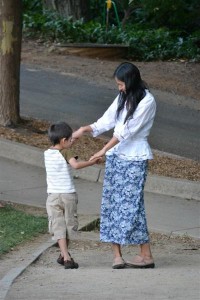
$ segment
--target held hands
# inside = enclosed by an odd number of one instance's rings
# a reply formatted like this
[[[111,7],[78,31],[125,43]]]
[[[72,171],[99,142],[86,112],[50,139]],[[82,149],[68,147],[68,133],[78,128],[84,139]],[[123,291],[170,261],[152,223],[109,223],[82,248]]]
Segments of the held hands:
[[[72,138],[74,141],[81,137],[83,135],[83,131],[81,127],[79,129],[73,132],[72,137]]]
[[[112,148],[119,143],[119,141],[114,135],[109,142],[99,151],[93,155],[91,156],[89,160],[91,161],[96,158],[100,158],[100,157],[102,158],[106,153],[106,152]]]
[[[97,157],[93,159],[90,158],[89,161],[93,164],[100,164],[103,160],[103,158],[101,157]]]
[[[99,151],[90,157],[89,161],[92,161],[98,159],[102,160],[102,158],[105,154],[105,150],[103,149]]]

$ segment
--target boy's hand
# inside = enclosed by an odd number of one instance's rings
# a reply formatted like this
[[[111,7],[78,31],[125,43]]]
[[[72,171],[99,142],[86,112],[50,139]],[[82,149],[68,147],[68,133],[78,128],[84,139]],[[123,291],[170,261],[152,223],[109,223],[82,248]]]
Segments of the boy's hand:
[[[102,162],[103,158],[102,157],[98,157],[91,159],[91,158],[88,160],[94,164],[98,163],[96,164],[98,164]]]

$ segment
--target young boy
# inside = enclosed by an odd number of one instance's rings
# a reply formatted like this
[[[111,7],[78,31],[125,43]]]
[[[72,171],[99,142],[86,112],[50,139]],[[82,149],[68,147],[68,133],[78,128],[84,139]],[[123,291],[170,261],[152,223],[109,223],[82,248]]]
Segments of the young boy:
[[[78,265],[69,254],[68,249],[69,237],[78,230],[77,209],[78,198],[77,195],[73,180],[72,168],[77,169],[83,168],[95,164],[99,159],[88,161],[77,161],[77,157],[70,150],[72,143],[72,129],[66,122],[60,122],[51,125],[48,131],[48,135],[52,145],[49,149],[44,152],[44,156],[46,172],[47,188],[48,197],[47,198],[46,206],[49,222],[49,232],[53,235],[53,239],[57,240],[61,253],[57,260],[58,264],[64,265],[64,269],[74,269],[78,268]]]

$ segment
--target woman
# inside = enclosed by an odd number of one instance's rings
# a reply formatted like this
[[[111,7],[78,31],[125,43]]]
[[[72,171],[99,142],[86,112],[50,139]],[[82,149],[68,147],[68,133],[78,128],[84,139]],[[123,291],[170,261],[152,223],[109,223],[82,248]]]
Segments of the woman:
[[[136,66],[128,62],[124,62],[118,66],[114,73],[114,76],[119,90],[119,94],[100,119],[93,124],[81,127],[73,133],[73,138],[80,138],[84,133],[89,132],[95,137],[110,129],[114,128],[113,136],[107,144],[100,151],[93,155],[90,159],[92,159],[106,155],[106,161],[101,210],[100,241],[112,243],[112,247],[114,258],[112,267],[115,269],[123,268],[127,266],[135,268],[153,268],[155,267],[150,247],[144,204],[143,194],[147,171],[148,160],[153,158],[151,150],[147,140],[154,120],[156,109],[156,104],[154,98],[141,78],[139,70]],[[135,244],[140,245],[140,253],[130,261],[125,262],[122,257],[121,246]]]

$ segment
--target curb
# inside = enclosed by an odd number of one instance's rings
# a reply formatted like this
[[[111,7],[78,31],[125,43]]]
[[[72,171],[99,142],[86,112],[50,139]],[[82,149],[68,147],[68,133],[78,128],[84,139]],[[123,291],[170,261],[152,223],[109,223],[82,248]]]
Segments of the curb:
[[[16,278],[22,274],[30,264],[31,264],[36,260],[37,260],[40,255],[46,250],[55,244],[55,242],[53,242],[50,240],[49,240],[45,243],[44,243],[32,254],[30,259],[26,262],[20,266],[12,269],[0,280],[0,300],[4,300],[5,299],[10,287]]]
[[[184,199],[200,201],[200,186],[199,182],[196,182],[168,177],[153,175],[149,174],[145,185],[145,192],[148,192],[173,196],[177,196]],[[39,149],[35,147],[23,144],[0,138],[0,156],[9,159],[42,168],[44,168],[43,150]],[[97,167],[91,166],[86,168],[74,171],[74,177],[83,179],[95,182],[103,183],[104,173],[104,167]]]

